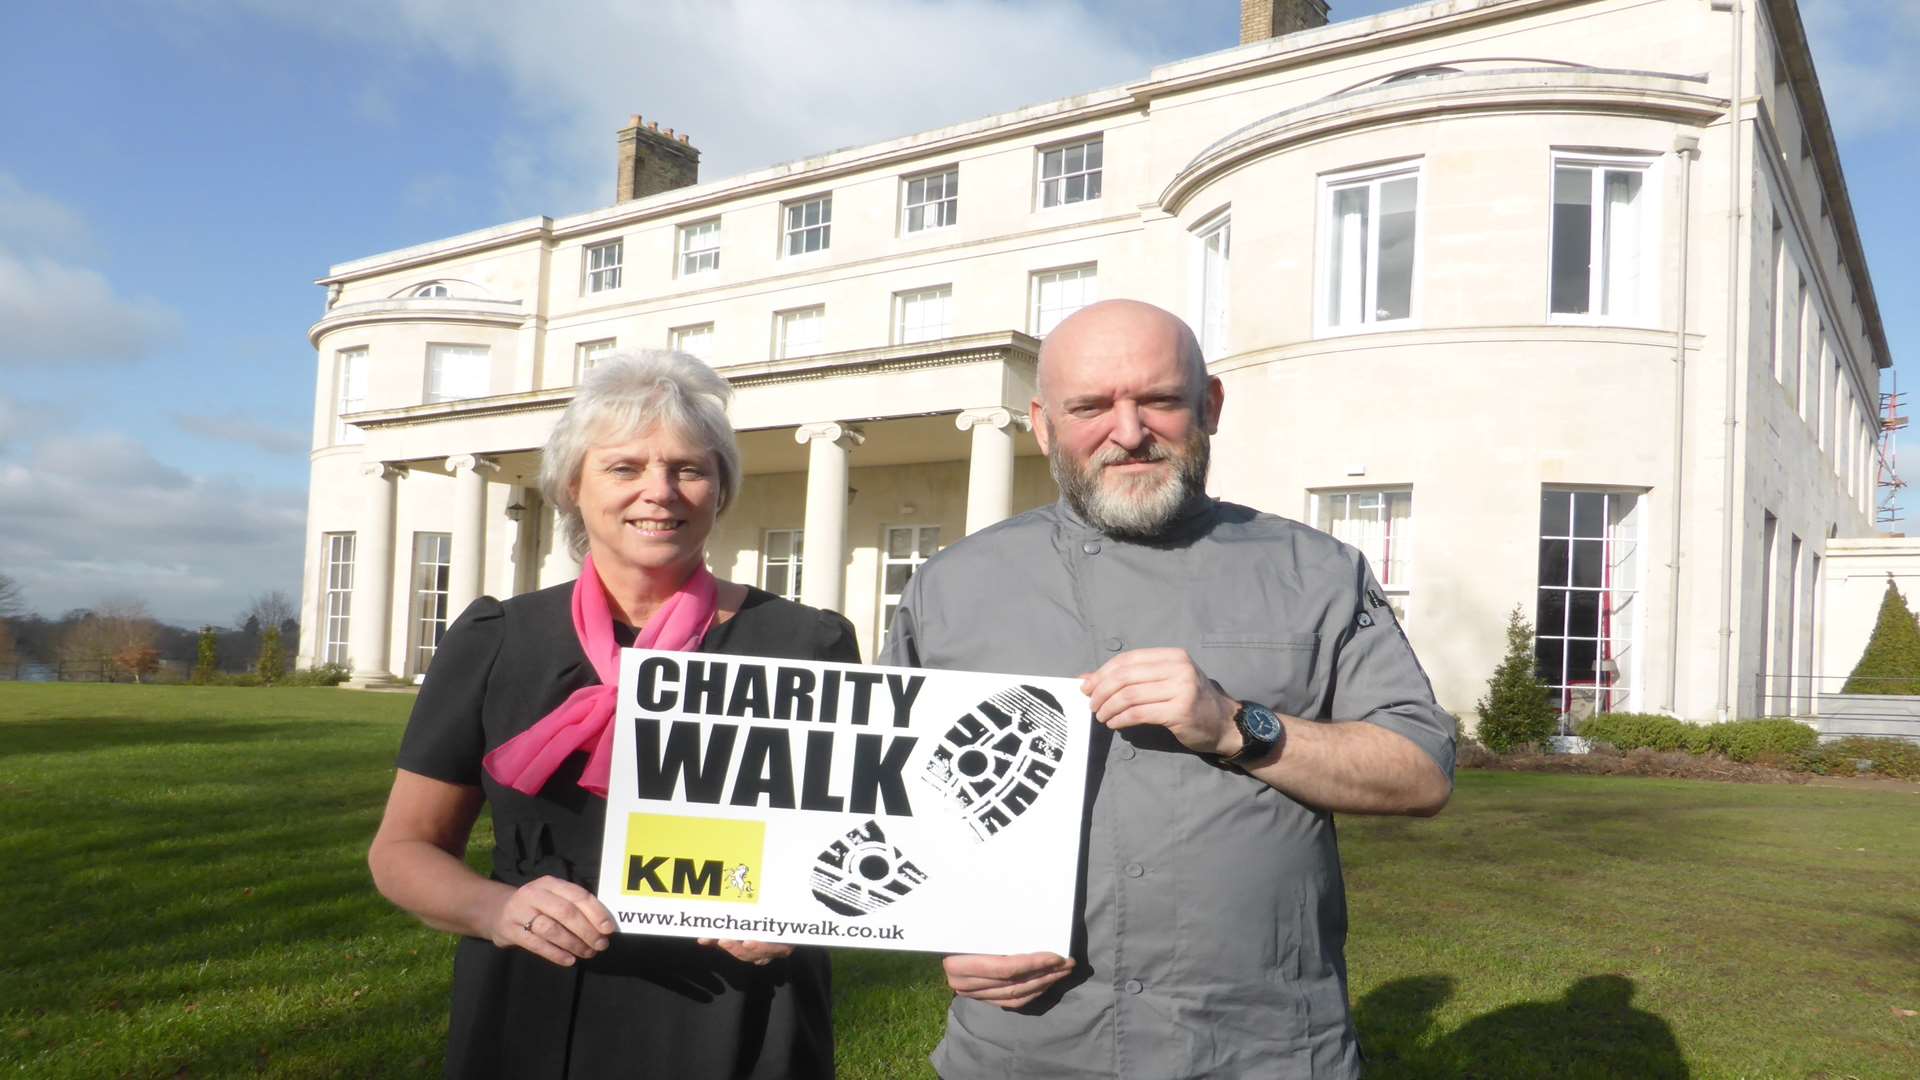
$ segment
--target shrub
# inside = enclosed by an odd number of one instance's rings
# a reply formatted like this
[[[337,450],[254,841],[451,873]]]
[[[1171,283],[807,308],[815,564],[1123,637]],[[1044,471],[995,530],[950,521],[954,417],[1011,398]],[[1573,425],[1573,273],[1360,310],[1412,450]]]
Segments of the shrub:
[[[198,637],[196,659],[190,681],[196,685],[205,685],[215,681],[218,673],[217,634],[212,626],[204,626]]]
[[[1920,694],[1920,629],[1890,575],[1873,632],[1862,656],[1841,691],[1850,694]]]
[[[1739,762],[1753,762],[1768,759],[1785,761],[1816,746],[1818,742],[1817,732],[1806,724],[1787,718],[1770,718],[1719,723],[1703,728],[1709,748]]]
[[[1703,727],[1659,714],[1633,713],[1601,713],[1589,717],[1578,725],[1578,734],[1592,741],[1610,745],[1620,750],[1649,749],[1660,751],[1678,751],[1702,752],[1709,748]]]
[[[282,647],[280,631],[277,626],[267,626],[262,633],[261,651],[256,664],[256,672],[262,682],[270,684],[280,681],[286,674],[286,663]]]
[[[1815,746],[1795,754],[1791,759],[1793,767],[1823,775],[1854,776],[1860,771],[1859,762],[1866,762],[1869,771],[1893,778],[1920,781],[1920,745],[1898,739],[1863,737],[1851,737]]]
[[[1533,650],[1533,628],[1517,604],[1510,614],[1506,632],[1507,651],[1488,682],[1487,695],[1476,704],[1479,720],[1474,736],[1489,749],[1497,753],[1504,753],[1522,745],[1543,743],[1554,731],[1557,715],[1548,688],[1536,680]]]
[[[327,663],[310,668],[294,670],[281,677],[275,685],[295,687],[333,687],[343,682],[352,674],[343,664]]]
[[[129,673],[137,684],[146,678],[152,676],[159,668],[160,655],[157,649],[149,645],[130,645],[115,652],[112,659],[115,666]]]

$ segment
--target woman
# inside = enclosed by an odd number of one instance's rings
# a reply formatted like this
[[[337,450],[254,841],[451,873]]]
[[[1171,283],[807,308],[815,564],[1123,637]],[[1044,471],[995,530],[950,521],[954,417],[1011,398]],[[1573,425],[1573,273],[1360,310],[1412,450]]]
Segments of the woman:
[[[381,893],[431,926],[463,935],[455,959],[448,1077],[829,1077],[832,1065],[827,958],[821,950],[768,944],[623,935],[595,895],[620,645],[793,658],[858,662],[852,627],[844,618],[713,577],[705,567],[704,542],[739,487],[739,454],[723,407],[731,389],[703,363],[683,354],[651,352],[598,364],[557,424],[543,453],[541,492],[561,512],[568,543],[583,562],[580,580],[507,600],[479,599],[447,630],[401,743],[394,787],[368,860]],[[463,862],[469,832],[483,804],[491,809],[495,838],[490,880]]]

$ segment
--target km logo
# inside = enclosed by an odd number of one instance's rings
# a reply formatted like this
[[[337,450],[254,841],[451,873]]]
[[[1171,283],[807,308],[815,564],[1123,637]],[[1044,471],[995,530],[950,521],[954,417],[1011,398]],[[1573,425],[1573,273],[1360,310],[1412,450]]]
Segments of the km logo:
[[[622,893],[629,896],[703,900],[730,903],[757,903],[756,891],[748,879],[761,866],[765,823],[754,821],[629,813],[625,848],[626,864]]]

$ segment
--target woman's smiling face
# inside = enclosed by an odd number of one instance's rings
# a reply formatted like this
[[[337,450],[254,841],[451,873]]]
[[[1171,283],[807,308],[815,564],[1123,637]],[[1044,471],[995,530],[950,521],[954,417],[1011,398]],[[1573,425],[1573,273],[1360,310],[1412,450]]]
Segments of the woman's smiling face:
[[[649,574],[697,563],[704,559],[704,547],[718,514],[719,490],[714,455],[705,447],[665,424],[624,440],[595,445],[586,453],[574,491],[596,565],[609,569],[622,568]]]

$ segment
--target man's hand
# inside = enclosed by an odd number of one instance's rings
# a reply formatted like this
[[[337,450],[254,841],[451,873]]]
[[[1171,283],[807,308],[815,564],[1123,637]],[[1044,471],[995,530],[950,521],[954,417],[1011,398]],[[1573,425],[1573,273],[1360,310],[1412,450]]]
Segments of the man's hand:
[[[1144,725],[1157,725],[1168,729],[1181,744],[1196,752],[1229,756],[1239,751],[1243,740],[1233,720],[1240,704],[1217,688],[1184,650],[1173,648],[1131,650],[1117,655],[1094,672],[1082,677],[1082,690],[1089,696],[1094,716],[1112,730]]]
[[[1006,1009],[1017,1009],[1029,1003],[1073,969],[1074,960],[1051,953],[1033,953],[1007,956],[983,955],[948,955],[943,962],[950,988],[958,995],[993,1004]]]

